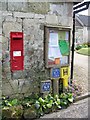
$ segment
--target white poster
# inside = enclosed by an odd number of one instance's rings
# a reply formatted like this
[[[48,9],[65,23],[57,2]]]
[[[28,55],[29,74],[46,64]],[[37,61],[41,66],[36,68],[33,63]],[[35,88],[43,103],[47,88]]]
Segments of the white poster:
[[[55,60],[53,59],[57,58],[61,58],[62,56],[60,51],[59,46],[55,47],[49,47],[49,50],[48,55],[49,59]]]
[[[68,56],[62,56],[61,59],[61,65],[68,64]]]
[[[66,32],[65,40],[69,40],[69,32]]]
[[[55,58],[54,57],[55,52],[53,47],[49,47],[48,56],[48,58],[54,61]]]
[[[49,46],[56,47],[58,46],[58,33],[50,33],[49,44]]]
[[[13,56],[21,56],[21,51],[13,51]]]

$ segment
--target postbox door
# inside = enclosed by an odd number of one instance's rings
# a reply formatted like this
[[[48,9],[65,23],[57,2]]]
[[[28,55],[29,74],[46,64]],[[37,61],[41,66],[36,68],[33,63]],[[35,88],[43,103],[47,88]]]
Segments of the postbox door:
[[[11,52],[10,50],[11,62],[11,71],[18,70],[23,70],[24,68],[24,62],[23,49],[23,33],[21,32],[11,32],[10,37],[11,37],[10,48]]]

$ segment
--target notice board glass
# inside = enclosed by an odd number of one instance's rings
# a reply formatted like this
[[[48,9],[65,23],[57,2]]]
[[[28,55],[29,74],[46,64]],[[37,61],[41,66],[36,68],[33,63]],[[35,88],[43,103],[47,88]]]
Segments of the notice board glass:
[[[51,68],[49,67],[64,66],[70,65],[69,64],[70,48],[70,33],[71,29],[69,27],[68,29],[66,28],[60,29],[56,27],[55,28],[53,27],[45,27],[45,59],[46,67]]]

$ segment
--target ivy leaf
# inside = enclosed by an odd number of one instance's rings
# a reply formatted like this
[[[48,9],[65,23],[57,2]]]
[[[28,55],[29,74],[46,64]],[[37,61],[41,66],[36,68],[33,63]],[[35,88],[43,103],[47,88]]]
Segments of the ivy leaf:
[[[26,103],[27,108],[28,107],[30,107],[32,106],[28,103]]]
[[[60,99],[57,99],[57,103],[60,104]]]
[[[40,107],[40,103],[37,101],[36,100],[35,106],[38,110]]]
[[[46,107],[47,106],[43,105],[43,108],[46,109]]]
[[[11,103],[7,103],[7,105],[11,107],[13,105]]]
[[[18,100],[17,99],[13,99],[11,103],[12,105],[12,106],[17,104],[18,102]]]
[[[58,99],[60,97],[57,95],[55,95],[55,99]]]
[[[60,109],[61,109],[61,106],[56,106]]]
[[[57,107],[58,105],[57,101],[56,100],[55,103]]]
[[[44,103],[44,99],[43,99],[40,97],[39,99],[40,103]]]
[[[47,107],[50,108],[52,107],[52,104],[47,104]]]
[[[68,102],[64,101],[64,104],[67,105],[67,103]]]
[[[68,98],[69,102],[71,102],[72,104],[73,100],[73,96],[72,98]]]

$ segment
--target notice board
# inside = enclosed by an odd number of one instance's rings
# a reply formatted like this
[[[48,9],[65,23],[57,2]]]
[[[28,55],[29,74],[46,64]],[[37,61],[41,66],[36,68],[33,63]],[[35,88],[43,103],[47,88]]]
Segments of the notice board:
[[[64,66],[69,65],[70,47],[70,34],[71,30],[70,28],[66,28],[60,29],[57,27],[45,27],[45,59],[46,67],[51,68],[49,67]]]

